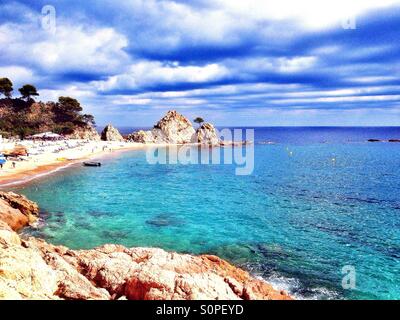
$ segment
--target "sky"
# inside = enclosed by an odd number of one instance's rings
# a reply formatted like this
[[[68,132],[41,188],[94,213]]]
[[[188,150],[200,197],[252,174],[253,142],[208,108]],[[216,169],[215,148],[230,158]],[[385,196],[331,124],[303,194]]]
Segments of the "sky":
[[[117,126],[143,127],[152,125],[168,110],[175,109],[191,119],[199,116],[219,126],[400,126],[400,1],[386,0],[257,0],[200,0],[196,1],[118,0],[36,0],[16,1],[0,0],[0,77],[7,77],[13,80],[16,97],[21,84],[32,83],[37,87],[42,101],[55,101],[60,96],[70,96],[79,100],[87,113],[95,115],[98,125],[111,123]]]

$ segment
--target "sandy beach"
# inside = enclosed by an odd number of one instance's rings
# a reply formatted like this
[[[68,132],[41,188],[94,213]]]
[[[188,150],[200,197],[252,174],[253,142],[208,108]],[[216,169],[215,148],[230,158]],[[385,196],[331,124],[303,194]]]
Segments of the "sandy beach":
[[[25,146],[29,152],[29,156],[18,157],[18,159],[9,159],[0,170],[0,187],[26,182],[41,176],[55,172],[61,169],[90,158],[97,157],[119,151],[140,149],[145,147],[145,144],[130,142],[95,141],[81,140],[43,141],[28,141],[8,142],[0,143],[0,152],[11,149],[17,145]]]

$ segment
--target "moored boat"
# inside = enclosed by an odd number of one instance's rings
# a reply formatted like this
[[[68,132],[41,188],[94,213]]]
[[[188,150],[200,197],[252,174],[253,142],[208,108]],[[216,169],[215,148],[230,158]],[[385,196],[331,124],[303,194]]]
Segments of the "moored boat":
[[[84,167],[85,166],[92,167],[100,167],[101,165],[101,163],[99,162],[83,162]]]

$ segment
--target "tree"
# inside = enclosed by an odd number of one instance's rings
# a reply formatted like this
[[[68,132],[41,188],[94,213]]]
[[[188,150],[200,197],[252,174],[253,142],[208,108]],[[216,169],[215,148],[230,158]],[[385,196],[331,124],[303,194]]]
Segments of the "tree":
[[[58,108],[64,112],[77,113],[81,112],[83,110],[78,100],[74,99],[75,98],[61,96],[58,100]]]
[[[56,105],[55,109],[56,113],[56,121],[61,123],[66,122],[77,122],[75,121],[81,122],[81,117],[80,112],[83,110],[78,100],[75,99],[70,97],[65,97],[61,96],[63,97],[59,97],[58,102]]]
[[[95,122],[94,116],[89,114],[84,114],[82,117],[83,122],[87,124],[95,126],[96,123]]]
[[[198,117],[194,119],[194,122],[198,124],[199,124],[200,127],[203,122],[204,124],[204,119],[200,117]]]
[[[2,94],[6,96],[7,98],[11,98],[12,93],[13,89],[13,85],[11,81],[7,78],[0,78],[0,94]]]
[[[39,96],[39,95],[35,86],[29,84],[25,84],[24,86],[18,89],[21,94],[23,99],[27,99],[28,102],[31,98],[31,96]]]

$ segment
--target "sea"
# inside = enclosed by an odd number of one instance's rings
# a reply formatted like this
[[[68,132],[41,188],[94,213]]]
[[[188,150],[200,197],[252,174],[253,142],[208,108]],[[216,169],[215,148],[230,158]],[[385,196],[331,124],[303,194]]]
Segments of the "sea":
[[[149,163],[147,150],[118,152],[100,158],[102,167],[84,167],[78,164],[52,174],[12,188],[38,203],[42,211],[40,224],[35,228],[25,229],[24,234],[41,237],[54,244],[61,244],[76,249],[86,249],[108,243],[118,243],[126,246],[157,247],[182,253],[201,254],[215,254],[269,282],[276,288],[285,290],[298,299],[400,299],[400,143],[386,141],[390,139],[400,139],[400,127],[257,127],[255,131],[253,150],[254,168],[249,175],[236,175],[236,163],[221,164]],[[124,132],[132,132],[134,128],[120,128]],[[377,138],[382,142],[367,142]]]

